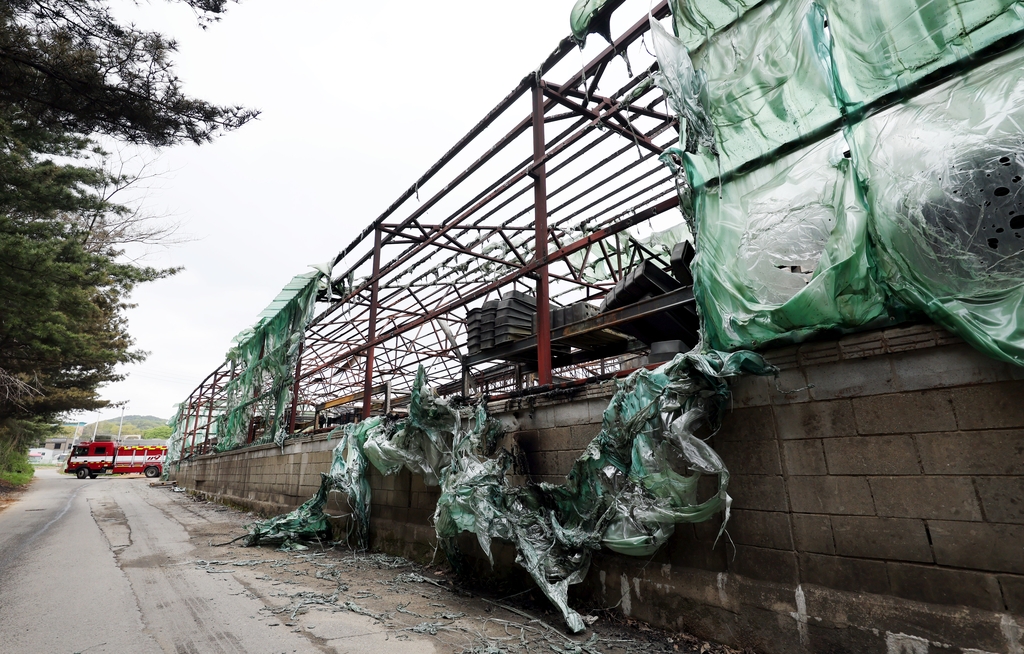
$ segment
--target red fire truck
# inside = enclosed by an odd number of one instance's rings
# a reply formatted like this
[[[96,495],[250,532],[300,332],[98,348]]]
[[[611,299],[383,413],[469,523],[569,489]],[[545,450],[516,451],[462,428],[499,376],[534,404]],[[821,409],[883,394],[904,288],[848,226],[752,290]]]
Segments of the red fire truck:
[[[101,474],[136,474],[141,473],[150,478],[159,477],[162,473],[162,468],[166,458],[167,450],[166,446],[122,445],[112,441],[83,442],[75,446],[66,464],[65,472],[75,474],[79,479],[94,478]]]

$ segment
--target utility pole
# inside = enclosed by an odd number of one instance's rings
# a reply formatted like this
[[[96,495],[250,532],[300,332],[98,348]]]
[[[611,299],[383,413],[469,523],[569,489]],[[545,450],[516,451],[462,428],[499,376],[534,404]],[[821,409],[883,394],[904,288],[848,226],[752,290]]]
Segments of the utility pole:
[[[117,442],[120,443],[121,438],[121,434],[123,423],[125,407],[123,405],[122,408],[119,425],[117,437]]]

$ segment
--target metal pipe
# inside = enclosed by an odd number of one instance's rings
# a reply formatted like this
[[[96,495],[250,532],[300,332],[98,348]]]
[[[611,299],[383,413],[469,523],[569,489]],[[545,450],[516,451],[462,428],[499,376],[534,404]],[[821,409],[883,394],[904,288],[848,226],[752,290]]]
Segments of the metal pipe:
[[[545,105],[542,83],[538,75],[533,88],[533,142],[535,167],[531,171],[534,189],[535,243],[535,261],[540,262],[546,260],[548,248],[546,168],[544,162],[545,157],[544,116]],[[545,263],[537,267],[536,299],[537,303],[537,350],[538,380],[541,385],[551,384],[551,358],[549,290],[548,267]]]
[[[373,386],[374,346],[378,308],[379,278],[381,253],[381,231],[379,227],[375,230],[373,260],[373,279],[371,291],[370,310],[367,341],[369,345],[366,352],[366,366],[362,415],[363,420],[369,418],[371,413],[371,402]],[[295,382],[298,383],[298,376]]]

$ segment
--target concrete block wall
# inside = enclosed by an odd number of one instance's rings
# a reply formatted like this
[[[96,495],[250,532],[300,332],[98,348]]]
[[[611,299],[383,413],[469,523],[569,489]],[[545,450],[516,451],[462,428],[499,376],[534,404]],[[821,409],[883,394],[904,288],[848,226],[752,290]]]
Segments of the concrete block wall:
[[[571,590],[577,605],[617,606],[623,613],[667,627],[690,630],[709,638],[770,653],[811,652],[943,652],[1024,654],[1024,370],[986,358],[937,327],[922,325],[872,332],[767,352],[765,356],[782,370],[779,378],[744,378],[735,385],[733,402],[712,442],[732,473],[729,490],[734,499],[727,537],[715,544],[720,521],[678,526],[672,539],[649,561],[600,552],[585,582]],[[506,424],[533,481],[560,482],[598,429],[614,384],[583,387],[555,397],[522,398],[492,403],[489,409]],[[249,450],[193,463],[195,488],[222,488],[229,499],[253,497],[269,506],[297,506],[315,491],[311,470],[329,467],[329,449],[313,440],[278,451]],[[408,472],[386,478],[371,470],[373,546],[422,559],[432,556],[436,539],[430,522],[439,492]],[[517,574],[509,556],[499,555],[498,573]],[[321,452],[321,460],[295,458],[298,451]],[[462,550],[474,555],[473,539],[465,539]],[[714,480],[707,478],[704,497],[714,492]]]

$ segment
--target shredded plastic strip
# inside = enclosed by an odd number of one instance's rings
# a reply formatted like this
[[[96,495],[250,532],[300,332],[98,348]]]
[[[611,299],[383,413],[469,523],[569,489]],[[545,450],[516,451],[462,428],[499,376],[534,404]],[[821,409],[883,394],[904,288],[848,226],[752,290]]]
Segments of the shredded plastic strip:
[[[348,493],[361,546],[367,545],[370,492],[363,473],[368,460],[384,474],[395,474],[404,467],[439,482],[441,491],[434,517],[437,538],[454,565],[460,564],[455,538],[461,532],[472,532],[492,565],[491,542],[497,538],[515,545],[518,562],[562,613],[572,632],[586,629],[581,616],[568,606],[568,586],[584,580],[594,551],[603,547],[630,556],[649,556],[668,540],[678,522],[703,522],[724,511],[723,531],[729,517],[728,470],[713,449],[694,434],[702,425],[715,429],[729,395],[727,379],[746,373],[769,374],[776,372],[757,353],[697,353],[683,354],[653,372],[642,368],[621,382],[603,417],[601,430],[577,460],[564,485],[544,483],[513,487],[506,476],[513,459],[507,449],[490,456],[503,433],[500,423],[488,415],[484,404],[475,408],[455,406],[431,392],[421,367],[417,376],[409,417],[396,422],[377,417],[343,429],[344,438],[335,449],[331,475],[325,475],[319,493],[297,511],[249,526],[248,545],[270,542],[293,548],[304,536],[322,538],[326,498],[332,489]],[[697,498],[697,483],[703,474],[717,477],[717,492],[709,498]]]

